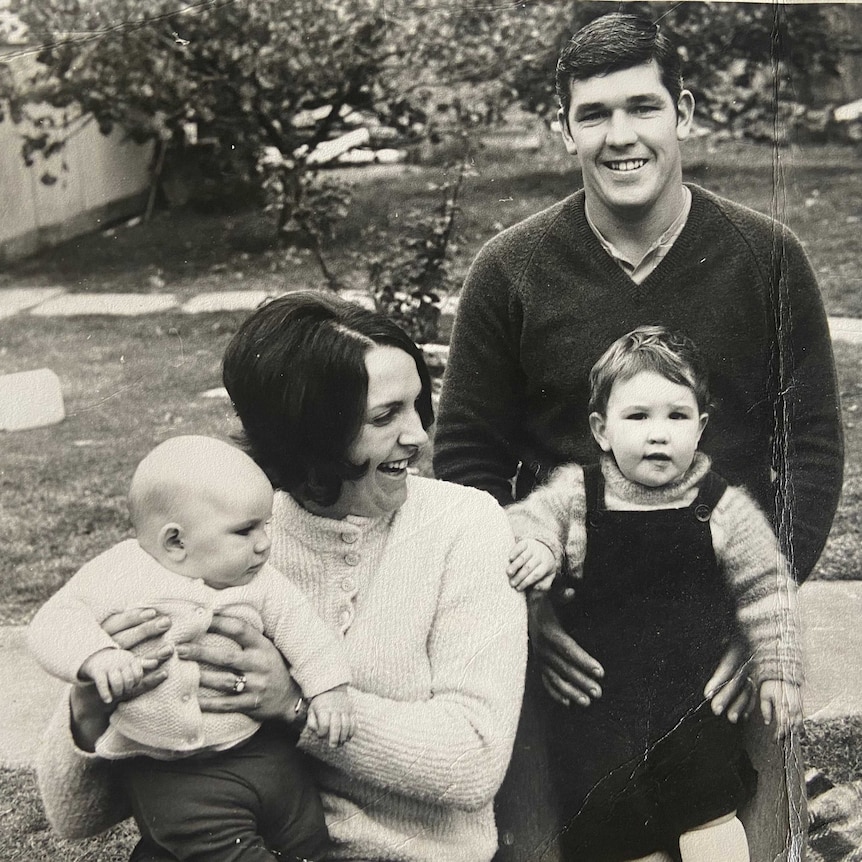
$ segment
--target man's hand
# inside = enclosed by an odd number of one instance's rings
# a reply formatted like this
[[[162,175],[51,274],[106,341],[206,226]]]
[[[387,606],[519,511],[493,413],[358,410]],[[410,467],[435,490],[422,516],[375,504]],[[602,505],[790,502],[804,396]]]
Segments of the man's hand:
[[[330,747],[335,748],[346,742],[353,734],[353,708],[348,694],[346,684],[316,695],[309,703],[307,726],[321,738],[328,738]]]
[[[602,692],[598,681],[604,676],[604,668],[574,641],[563,629],[547,596],[535,593],[530,603],[530,637],[534,648],[542,663],[542,676],[545,687],[552,698],[567,706],[573,702],[581,706],[588,706],[592,700],[601,697]]]
[[[522,592],[531,587],[538,591],[546,591],[550,589],[556,570],[556,562],[552,551],[541,541],[530,538],[525,538],[517,542],[510,554],[510,563],[507,569],[507,574],[512,588]]]
[[[802,703],[800,686],[783,680],[765,680],[760,686],[760,708],[764,723],[768,727],[775,721],[775,731],[774,738],[778,741],[783,740],[792,730],[799,731],[802,726]]]
[[[726,714],[729,721],[735,723],[749,714],[754,705],[754,686],[747,672],[746,644],[740,639],[736,639],[721,660],[713,675],[704,687],[704,694],[711,702],[712,711],[716,715]]]

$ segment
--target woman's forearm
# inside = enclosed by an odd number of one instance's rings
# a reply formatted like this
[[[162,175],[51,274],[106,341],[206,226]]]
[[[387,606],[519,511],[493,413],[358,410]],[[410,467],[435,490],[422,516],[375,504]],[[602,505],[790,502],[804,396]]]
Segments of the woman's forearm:
[[[36,770],[39,787],[48,820],[57,833],[66,838],[83,838],[98,834],[129,816],[130,812],[127,800],[118,783],[114,763],[97,757],[77,744],[78,737],[85,743],[95,728],[89,725],[95,720],[90,714],[84,716],[84,724],[74,729],[72,698],[64,696],[47,729],[37,756]]]

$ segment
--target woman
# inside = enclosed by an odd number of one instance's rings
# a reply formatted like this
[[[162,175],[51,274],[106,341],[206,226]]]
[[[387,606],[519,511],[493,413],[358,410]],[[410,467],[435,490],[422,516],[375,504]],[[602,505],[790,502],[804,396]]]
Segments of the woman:
[[[311,755],[333,844],[326,858],[342,860],[490,860],[496,848],[492,801],[508,763],[521,699],[526,651],[526,619],[522,599],[509,588],[504,574],[511,535],[501,508],[485,493],[409,475],[433,421],[429,376],[419,350],[396,325],[378,315],[329,296],[294,292],[255,311],[233,338],[224,357],[224,381],[243,427],[243,443],[277,488],[270,561],[304,590],[323,619],[342,634],[353,676],[354,738],[337,750],[305,730],[298,745]],[[92,693],[78,686],[57,716],[40,759],[39,780],[49,818],[57,830],[72,838],[96,833],[129,814],[111,766],[87,753],[107,719]],[[259,719],[302,724],[304,702],[273,645],[238,620],[224,617],[213,628],[237,642],[231,651],[187,645],[183,655],[216,666],[202,672],[202,684],[224,691],[208,708],[245,711]],[[123,647],[140,643],[166,622],[144,610],[116,616],[104,626]],[[150,848],[139,848],[136,859],[170,858]],[[156,667],[145,683],[157,686],[164,676]]]

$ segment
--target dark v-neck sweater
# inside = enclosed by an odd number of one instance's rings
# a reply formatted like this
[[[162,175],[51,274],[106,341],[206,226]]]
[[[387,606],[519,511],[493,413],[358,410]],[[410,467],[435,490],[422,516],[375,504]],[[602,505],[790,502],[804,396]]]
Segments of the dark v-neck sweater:
[[[843,457],[836,382],[827,324],[815,277],[797,238],[777,221],[691,185],[692,205],[686,226],[666,256],[641,285],[636,285],[606,253],[585,219],[583,190],[502,232],[483,247],[467,275],[454,330],[435,437],[434,467],[437,477],[485,489],[505,505],[512,500],[511,481],[521,461],[530,468],[596,460],[597,452],[588,428],[588,372],[611,342],[640,324],[661,324],[684,332],[700,346],[710,367],[712,396],[716,406],[700,446],[730,483],[745,486],[773,520],[797,578],[806,577],[825,543],[840,493]],[[779,476],[773,485],[770,470]]]

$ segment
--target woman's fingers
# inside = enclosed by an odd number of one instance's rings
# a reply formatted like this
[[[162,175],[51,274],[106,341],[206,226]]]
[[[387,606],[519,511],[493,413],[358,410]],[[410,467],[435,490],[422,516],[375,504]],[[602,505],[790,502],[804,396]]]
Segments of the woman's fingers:
[[[112,637],[121,649],[129,649],[154,638],[161,636],[170,628],[171,622],[168,616],[158,614],[153,608],[140,608],[121,612],[112,615],[102,622],[102,628],[108,635]]]
[[[240,648],[246,649],[259,646],[261,642],[267,640],[264,635],[251,625],[236,617],[230,616],[214,615],[209,631],[223,635],[236,643]]]

